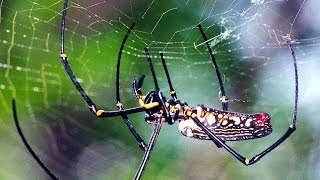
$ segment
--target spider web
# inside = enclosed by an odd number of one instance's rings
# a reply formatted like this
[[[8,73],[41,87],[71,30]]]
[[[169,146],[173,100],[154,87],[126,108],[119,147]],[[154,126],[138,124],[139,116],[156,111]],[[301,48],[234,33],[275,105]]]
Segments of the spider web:
[[[180,136],[177,125],[164,127],[145,175],[145,179],[154,178],[193,179],[198,176],[204,179],[233,179],[234,175],[242,179],[256,179],[261,172],[272,172],[265,179],[313,179],[319,176],[319,160],[316,154],[320,144],[313,139],[319,137],[319,130],[312,114],[317,113],[316,102],[320,100],[318,93],[319,87],[315,85],[317,76],[320,36],[319,22],[320,16],[315,7],[320,4],[314,0],[297,0],[288,2],[283,0],[235,0],[213,1],[206,0],[162,1],[134,1],[99,0],[85,1],[70,0],[68,8],[66,22],[65,46],[69,61],[80,83],[96,104],[107,109],[115,109],[115,73],[118,53],[124,36],[132,23],[136,24],[123,50],[120,74],[120,95],[125,108],[138,106],[131,88],[132,79],[145,74],[147,78],[143,88],[145,92],[153,89],[153,82],[145,57],[144,48],[148,47],[153,60],[160,88],[169,96],[169,90],[159,56],[160,51],[164,53],[173,84],[179,98],[193,106],[200,104],[220,108],[219,95],[219,86],[209,54],[197,25],[201,24],[205,31],[215,55],[222,74],[226,92],[230,99],[230,110],[242,112],[268,112],[273,118],[274,133],[268,137],[256,141],[230,144],[248,157],[260,152],[284,133],[291,119],[294,100],[294,71],[291,56],[287,42],[292,42],[298,59],[300,87],[299,116],[297,133],[275,151],[252,168],[244,167],[224,151],[216,148],[208,141],[193,140]],[[23,130],[42,160],[62,179],[103,179],[107,178],[124,179],[131,179],[137,169],[142,154],[120,118],[104,119],[99,120],[92,115],[67,75],[59,58],[61,20],[63,1],[46,1],[28,0],[18,3],[2,0],[0,12],[0,68],[1,146],[5,147],[0,152],[0,159],[4,162],[0,166],[2,179],[42,179],[47,177],[26,152],[17,135],[12,123],[11,98],[16,96],[18,113]],[[143,121],[143,113],[129,116],[139,133],[147,140],[152,128]],[[11,156],[6,155],[11,152],[16,152]]]

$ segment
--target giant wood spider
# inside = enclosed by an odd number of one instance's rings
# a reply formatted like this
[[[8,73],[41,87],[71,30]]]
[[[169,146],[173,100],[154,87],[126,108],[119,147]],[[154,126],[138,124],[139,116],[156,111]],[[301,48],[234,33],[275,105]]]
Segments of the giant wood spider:
[[[272,131],[270,120],[270,116],[266,113],[260,113],[248,114],[228,111],[228,98],[225,92],[219,68],[205,33],[200,24],[198,26],[212,60],[213,66],[215,69],[220,87],[221,96],[222,110],[203,106],[191,107],[186,103],[179,100],[171,82],[170,76],[165,61],[163,53],[160,53],[161,60],[166,76],[170,90],[171,98],[166,98],[159,87],[148,48],[144,49],[147,61],[152,74],[155,88],[144,95],[141,90],[143,83],[144,75],[137,81],[135,78],[132,83],[132,88],[140,106],[126,110],[121,102],[119,90],[119,83],[121,56],[126,42],[135,24],[133,23],[128,30],[121,45],[118,56],[116,75],[116,104],[117,110],[111,111],[99,109],[86,93],[78,81],[71,68],[68,62],[68,58],[64,50],[64,35],[66,23],[65,21],[68,3],[68,0],[65,0],[62,18],[61,29],[61,48],[60,57],[66,71],[75,86],[88,105],[90,110],[99,118],[106,118],[110,117],[121,116],[124,122],[138,143],[140,148],[145,152],[140,165],[135,175],[134,179],[140,179],[145,169],[161,129],[162,124],[167,123],[171,125],[179,120],[179,129],[183,135],[197,139],[210,140],[219,148],[223,148],[239,161],[245,165],[251,165],[255,163],[282,143],[296,130],[297,107],[298,99],[298,74],[295,54],[290,41],[288,44],[292,57],[295,73],[295,93],[294,110],[291,124],[286,132],[277,141],[260,153],[251,158],[246,158],[238,153],[225,143],[228,141],[236,141],[259,138],[269,135]],[[127,115],[140,112],[145,112],[145,122],[154,125],[154,130],[147,144],[143,140],[134,128]],[[15,100],[13,98],[13,114],[18,132],[28,150],[31,154],[52,179],[58,179],[41,161],[31,148],[23,134],[19,125],[16,111]]]

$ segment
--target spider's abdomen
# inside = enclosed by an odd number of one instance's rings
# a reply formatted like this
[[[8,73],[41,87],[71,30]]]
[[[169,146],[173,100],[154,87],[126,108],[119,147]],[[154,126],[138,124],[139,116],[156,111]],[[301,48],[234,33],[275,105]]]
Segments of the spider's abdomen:
[[[266,113],[262,113],[248,114],[232,112],[219,110],[211,108],[204,108],[200,110],[195,108],[191,110],[194,117],[195,116],[206,126],[220,138],[225,141],[237,141],[242,140],[253,139],[263,137],[269,135],[272,131],[272,127],[270,123],[270,116]],[[180,121],[179,128],[180,132],[184,135],[188,137],[205,140],[210,140],[210,138],[206,135],[202,129],[195,124],[191,117]]]

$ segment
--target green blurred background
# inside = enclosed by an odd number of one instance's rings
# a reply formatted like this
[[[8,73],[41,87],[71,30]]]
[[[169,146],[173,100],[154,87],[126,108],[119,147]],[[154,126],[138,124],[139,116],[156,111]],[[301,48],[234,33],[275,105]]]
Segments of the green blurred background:
[[[69,57],[70,64],[83,87],[99,107],[107,109],[115,109],[115,70],[118,53],[122,40],[129,26],[135,21],[136,25],[126,44],[122,57],[120,86],[122,102],[126,108],[138,106],[131,89],[131,80],[145,74],[147,76],[143,91],[153,90],[153,82],[144,55],[144,47],[148,47],[153,58],[160,86],[169,98],[169,90],[159,59],[159,52],[164,52],[173,83],[180,99],[187,102],[192,106],[199,104],[219,108],[219,89],[216,76],[200,33],[196,26],[201,22],[210,41],[223,75],[227,94],[231,99],[230,110],[241,112],[267,112],[272,116],[273,133],[267,137],[250,141],[232,142],[228,144],[247,157],[252,157],[263,150],[279,138],[287,129],[292,116],[294,95],[294,74],[290,52],[285,43],[287,36],[296,42],[295,46],[298,62],[300,86],[298,129],[288,140],[254,166],[246,167],[229,155],[225,150],[216,148],[212,142],[195,140],[182,136],[178,130],[178,124],[164,126],[143,179],[316,179],[320,178],[319,144],[320,126],[318,118],[319,88],[317,84],[319,61],[320,29],[317,23],[320,16],[315,7],[319,7],[319,2],[298,0],[290,1],[242,0],[238,1],[228,0],[208,1],[201,0],[151,1],[129,0],[131,1],[71,0],[67,11],[66,52]],[[40,1],[36,0],[18,1],[1,0],[0,41],[0,179],[49,179],[23,146],[14,126],[11,105],[11,98],[16,96],[18,115],[24,133],[35,151],[50,169],[61,179],[132,179],[143,155],[121,118],[97,119],[90,111],[68,77],[59,58],[60,44],[60,26],[63,1]],[[130,115],[131,120],[146,142],[154,127],[144,122],[144,113]]]

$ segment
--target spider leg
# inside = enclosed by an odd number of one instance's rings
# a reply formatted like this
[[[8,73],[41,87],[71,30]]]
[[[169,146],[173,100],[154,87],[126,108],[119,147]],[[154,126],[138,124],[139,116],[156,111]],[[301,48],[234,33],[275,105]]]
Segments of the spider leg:
[[[161,61],[162,59],[162,64],[164,68],[168,82],[170,89],[171,92],[170,93],[173,99],[176,100],[177,98],[176,93],[172,85],[170,77],[165,61],[163,53],[160,53]],[[219,145],[221,144],[217,142],[213,140],[213,141],[219,149],[220,148],[223,146]],[[176,114],[176,118],[178,114],[177,114],[179,110],[177,110]]]
[[[89,107],[90,110],[99,118],[111,117],[118,116],[120,115],[120,111],[112,111],[102,110],[98,110],[96,105],[86,93],[78,81],[71,68],[69,64],[67,56],[66,55],[62,57],[61,58],[62,62],[64,65],[65,69],[67,72],[71,80]],[[124,110],[123,109],[124,113],[130,114],[144,111],[143,109],[139,107],[137,107],[133,108]]]
[[[40,159],[37,155],[33,150],[27,141],[23,133],[19,124],[18,117],[17,118],[16,104],[15,99],[12,99],[12,106],[14,121],[16,128],[21,139],[24,145],[32,156],[42,168],[53,180],[58,180],[58,179],[46,166]]]
[[[137,133],[129,119],[127,115],[124,111],[125,110],[121,102],[120,97],[120,91],[119,93],[120,87],[120,82],[119,84],[120,78],[120,72],[121,58],[124,47],[125,44],[132,30],[135,25],[135,23],[133,23],[128,30],[122,42],[118,55],[117,67],[116,76],[116,93],[117,109],[122,113],[120,113],[122,118],[132,134],[135,138],[139,145],[139,146],[142,150],[146,150],[146,146],[147,147],[145,143],[139,134]]]
[[[69,63],[68,58],[66,53],[65,55],[64,45],[64,41],[65,37],[64,35],[66,27],[66,16],[68,4],[68,0],[65,0],[64,4],[64,8],[62,13],[61,30],[60,35],[61,35],[60,39],[61,43],[60,58],[63,64],[66,71],[74,85],[84,99],[87,104],[92,112],[98,117],[100,118],[107,117],[119,116],[120,115],[116,111],[98,110],[96,105],[87,94],[80,84],[75,75]],[[140,108],[134,108],[130,110],[129,109],[128,113],[132,113],[144,111]]]
[[[143,49],[145,50],[145,53],[149,67],[151,71],[155,87],[155,90],[158,91],[160,90],[157,79],[154,69],[151,58],[148,48]]]
[[[135,175],[134,180],[140,180],[145,170],[147,164],[150,158],[150,156],[155,145],[157,139],[159,135],[161,128],[162,125],[161,118],[157,118],[155,126],[152,134],[149,140],[147,149],[146,150],[144,154],[144,156],[137,171]]]
[[[212,132],[202,123],[201,123],[199,119],[195,116],[196,117],[192,117],[193,121],[200,127],[201,127],[203,131],[207,134],[214,143],[218,143],[224,148],[232,155],[241,162],[246,165],[251,165],[255,163],[261,159],[264,156],[270,152],[278,146],[288,138],[295,130],[296,129],[294,124],[290,124],[289,128],[285,134],[278,140],[273,144],[260,153],[255,156],[251,158],[246,158],[238,153],[229,146],[222,140],[216,135]]]
[[[203,29],[200,23],[198,26],[198,27],[202,35],[209,53],[211,57],[212,63],[216,72],[216,73],[218,80],[220,88],[221,96],[220,95],[220,100],[222,104],[222,109],[226,111],[228,110],[228,96],[227,98],[223,83],[220,71],[214,55],[207,38]]]
[[[177,97],[176,92],[173,87],[171,80],[166,64],[164,57],[164,54],[162,53],[160,53],[160,55],[162,63],[166,76],[168,84],[169,84],[170,92],[171,95],[174,100],[177,100]]]
[[[122,114],[120,113],[131,114],[137,113],[139,112],[143,112],[144,110],[143,108],[139,107],[135,107],[133,108],[125,109],[121,111],[117,110],[118,111],[114,111],[98,110],[97,112],[97,116],[100,118],[112,117],[119,116]]]
[[[147,97],[155,93],[153,92],[155,91],[149,92],[145,97],[143,94],[141,90],[141,86],[137,85],[140,83],[137,83],[136,79],[133,79],[132,86],[133,90],[135,95],[138,100],[139,104],[142,109],[146,110],[158,107],[159,105],[159,103],[157,102],[147,103],[147,105],[144,101],[146,98]],[[140,77],[140,79],[139,82],[141,79]]]
[[[226,144],[220,138],[207,128],[204,124],[200,122],[198,118],[194,114],[192,118],[197,125],[202,128],[205,133],[209,136],[212,141],[217,142],[224,148],[232,155],[241,162],[246,165],[251,165],[255,163],[261,159],[263,157],[269,153],[274,149],[284,142],[296,129],[297,112],[298,96],[298,73],[295,54],[289,41],[289,49],[290,49],[293,61],[295,74],[295,100],[292,121],[288,129],[283,136],[280,137],[277,141],[260,153],[251,158],[246,158],[238,153]]]
[[[64,51],[64,37],[65,27],[66,15],[68,4],[68,0],[65,0],[61,24],[61,44],[60,57],[65,69],[69,76],[71,80],[77,89],[88,105],[90,109],[96,116],[100,118],[107,117],[119,116],[120,115],[123,119],[126,125],[129,129],[132,134],[135,138],[138,143],[140,148],[145,151],[146,145],[134,128],[128,117],[126,113],[132,113],[141,112],[145,110],[142,108],[134,108],[127,110],[124,109],[122,104],[120,100],[119,86],[120,66],[121,57],[124,46],[127,39],[135,24],[135,23],[132,24],[128,30],[124,38],[119,51],[117,67],[116,88],[117,103],[116,103],[118,111],[118,112],[114,111],[98,110],[96,105],[90,98],[86,93],[78,81],[72,70],[70,64],[69,66],[68,58]]]
[[[123,105],[119,102],[118,104],[117,102],[117,107],[120,112],[120,114],[123,120],[132,134],[135,138],[138,143],[140,148],[144,151],[145,151],[147,146],[144,141],[141,137],[136,131],[133,126],[124,110]]]
[[[174,121],[170,115],[168,108],[166,108],[166,100],[162,93],[162,92],[159,87],[158,84],[156,76],[152,62],[148,49],[149,48],[145,48],[145,52],[149,67],[151,71],[155,86],[155,90],[156,96],[157,96],[159,101],[160,107],[163,111],[163,115],[168,123],[173,125]]]

